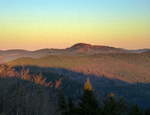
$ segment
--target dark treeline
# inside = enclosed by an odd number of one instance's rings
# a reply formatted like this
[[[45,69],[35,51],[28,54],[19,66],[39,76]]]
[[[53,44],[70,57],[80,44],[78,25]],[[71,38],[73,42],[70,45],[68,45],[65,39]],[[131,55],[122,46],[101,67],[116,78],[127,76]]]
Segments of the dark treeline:
[[[96,98],[98,97],[93,88],[89,79],[85,82],[83,90],[79,97],[80,98],[73,98],[68,96],[61,87],[61,79],[59,79],[53,82],[47,81],[48,80],[41,75],[30,74],[29,70],[23,69],[19,72],[17,72],[14,68],[6,66],[7,65],[3,65],[1,66],[0,67],[0,115],[150,115],[150,110],[148,109],[144,109],[137,105],[131,105],[126,102],[123,98],[118,98],[115,94],[111,93],[107,95],[103,98]]]
[[[30,74],[30,71],[26,69],[23,68],[20,72],[16,71],[13,67],[10,67],[6,65],[1,65],[0,68],[0,115],[59,115],[59,111],[58,113],[56,109],[57,107],[57,89],[61,83],[60,84],[61,80],[57,80],[53,82],[47,81],[46,77],[45,79],[41,74]]]
[[[61,92],[59,96],[59,101],[58,106],[59,104],[59,110],[61,113],[61,115],[150,115],[150,110],[148,109],[143,109],[141,108],[137,105],[131,105],[127,104],[125,100],[123,98],[117,99],[119,98],[116,98],[115,94],[111,93],[106,96],[105,99],[99,101],[96,97],[93,90],[92,86],[89,79],[88,79],[85,84],[83,92],[83,94],[80,98],[79,100],[72,100],[71,98],[67,98],[67,96],[66,96]]]
[[[18,78],[0,78],[0,115],[57,115],[56,113],[57,103],[57,91],[53,88],[43,86],[32,82],[23,80]]]

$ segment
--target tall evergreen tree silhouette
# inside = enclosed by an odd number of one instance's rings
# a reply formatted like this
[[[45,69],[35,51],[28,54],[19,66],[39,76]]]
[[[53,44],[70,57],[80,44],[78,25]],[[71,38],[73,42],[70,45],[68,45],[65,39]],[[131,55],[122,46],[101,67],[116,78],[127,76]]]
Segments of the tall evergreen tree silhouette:
[[[134,107],[133,105],[129,114],[130,115],[143,115],[142,110],[140,109],[138,105],[134,105]]]
[[[127,110],[126,112],[127,108],[124,100],[122,99],[118,99],[118,101],[115,97],[115,94],[111,93],[110,94],[109,93],[107,97],[104,101],[104,106],[102,111],[102,115],[122,115],[122,114],[127,112]]]
[[[69,98],[68,101],[68,115],[77,115],[78,113],[77,109],[74,104],[71,98]]]
[[[68,112],[68,106],[67,101],[63,93],[61,92],[59,92],[59,96],[58,105],[58,110],[60,111],[61,115],[69,115]]]
[[[80,113],[78,114],[83,115],[98,115],[98,101],[96,99],[95,95],[93,93],[93,89],[89,78],[88,78],[85,83],[84,88],[83,96],[81,97],[79,105]]]

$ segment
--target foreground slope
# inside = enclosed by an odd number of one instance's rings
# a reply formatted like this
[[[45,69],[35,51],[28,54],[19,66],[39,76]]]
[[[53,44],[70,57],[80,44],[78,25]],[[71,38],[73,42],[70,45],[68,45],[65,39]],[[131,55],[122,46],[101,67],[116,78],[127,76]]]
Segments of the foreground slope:
[[[5,115],[36,115],[37,113],[40,115],[50,115],[48,114],[54,115],[58,115],[57,110],[57,100],[56,91],[55,91],[51,89],[25,80],[22,80],[18,78],[8,78],[4,77],[6,78],[0,78],[0,114]]]

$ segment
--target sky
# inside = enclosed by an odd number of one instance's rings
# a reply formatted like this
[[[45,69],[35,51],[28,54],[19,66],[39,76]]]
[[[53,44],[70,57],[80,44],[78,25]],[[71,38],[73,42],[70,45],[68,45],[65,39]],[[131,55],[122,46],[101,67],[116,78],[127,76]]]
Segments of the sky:
[[[132,49],[150,48],[150,0],[0,0],[0,50],[9,49],[25,49],[32,50],[44,48],[65,48],[70,46],[76,43],[88,43],[98,45],[104,45]]]

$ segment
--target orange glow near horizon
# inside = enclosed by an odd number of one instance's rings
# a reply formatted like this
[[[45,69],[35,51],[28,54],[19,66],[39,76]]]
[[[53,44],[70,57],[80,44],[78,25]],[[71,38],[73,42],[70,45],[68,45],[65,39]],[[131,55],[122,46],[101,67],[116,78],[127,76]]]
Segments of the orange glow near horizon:
[[[102,45],[111,46],[129,49],[135,49],[150,48],[150,13],[149,15],[150,7],[150,2],[146,1],[141,2],[141,0],[134,0],[118,1],[112,0],[108,2],[104,1],[95,0],[86,2],[82,2],[78,0],[72,2],[67,0],[63,2],[59,0],[61,3],[50,2],[49,0],[36,0],[31,1],[27,0],[25,2],[17,0],[13,0],[16,2],[9,3],[7,0],[5,1],[0,1],[0,11],[1,15],[0,20],[0,50],[11,49],[20,49],[35,50],[45,48],[65,48],[77,43],[86,43],[98,45]]]
[[[56,27],[51,24],[47,25],[24,25],[19,25],[15,26],[15,24],[12,24],[4,27],[0,27],[1,31],[0,32],[0,43],[1,41],[0,49],[24,49],[33,50],[45,48],[64,48],[69,47],[73,44],[83,42],[81,43],[86,43],[98,45],[104,45],[117,47],[130,49],[149,48],[150,48],[149,44],[150,42],[150,35],[149,30],[146,25],[141,25],[141,21],[136,27],[133,23],[129,23],[125,24],[125,22],[120,23],[122,24],[112,24],[108,25],[104,24],[94,25],[72,25],[74,24],[67,25],[63,25]]]

